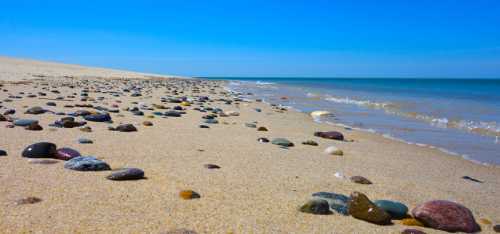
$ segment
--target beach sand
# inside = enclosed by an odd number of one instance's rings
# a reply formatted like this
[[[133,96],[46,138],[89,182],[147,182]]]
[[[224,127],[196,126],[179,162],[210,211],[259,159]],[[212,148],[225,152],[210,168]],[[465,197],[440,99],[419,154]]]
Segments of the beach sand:
[[[500,222],[500,170],[498,166],[480,165],[434,149],[412,145],[385,138],[380,135],[314,122],[308,114],[290,110],[280,113],[267,104],[253,101],[228,104],[218,100],[208,104],[226,111],[238,111],[240,116],[218,117],[220,124],[212,124],[209,129],[198,128],[204,114],[192,109],[197,105],[186,107],[186,114],[181,117],[146,118],[153,111],[144,111],[146,116],[134,116],[130,112],[121,110],[119,114],[111,113],[115,126],[124,122],[137,126],[138,132],[123,132],[109,131],[107,123],[87,122],[94,132],[87,133],[75,128],[54,128],[47,126],[62,117],[48,113],[37,115],[23,114],[27,107],[40,106],[55,111],[70,112],[85,108],[63,108],[68,104],[85,103],[107,107],[121,99],[120,108],[136,106],[131,101],[160,104],[160,97],[170,95],[164,87],[152,88],[149,95],[145,88],[141,97],[122,96],[114,97],[107,93],[89,93],[90,97],[106,97],[103,101],[79,101],[83,80],[103,84],[110,78],[122,77],[151,79],[151,75],[129,72],[6,58],[0,58],[0,82],[8,92],[0,92],[0,114],[8,108],[16,109],[15,117],[37,119],[44,129],[40,131],[28,131],[21,127],[5,128],[10,122],[0,122],[0,149],[7,151],[9,156],[0,157],[0,233],[164,233],[178,229],[194,230],[198,233],[399,233],[407,227],[396,220],[393,225],[381,226],[339,214],[327,215],[315,215],[299,212],[297,208],[310,199],[312,193],[324,191],[348,195],[355,191],[365,193],[371,200],[386,199],[400,201],[412,209],[418,204],[435,199],[456,201],[470,209],[485,233],[493,233],[492,226]],[[134,181],[112,181],[105,178],[111,171],[81,172],[65,169],[63,160],[55,164],[32,164],[20,155],[26,146],[41,141],[53,142],[59,147],[71,147],[86,155],[91,155],[106,161],[112,168],[135,167],[143,169],[147,179]],[[47,98],[77,94],[74,99],[52,100],[25,97],[30,92],[37,94],[42,86],[35,89],[35,84],[73,82],[77,87],[53,87],[62,93],[56,94],[47,91]],[[224,83],[220,81],[193,81],[192,85],[200,87],[200,95],[210,96],[212,100],[231,97],[224,92]],[[276,138],[281,137],[289,139],[296,146],[284,149],[270,143],[258,143],[258,137]],[[315,131],[341,131],[348,141],[336,141],[313,136]],[[194,190],[201,195],[201,199],[183,200],[177,195],[184,189]],[[192,96],[192,87],[182,80],[168,79],[173,84],[182,84],[186,88],[179,96]],[[333,145],[344,151],[344,156],[325,155],[322,150]],[[367,177],[374,184],[366,185],[353,183],[348,178],[357,175]],[[43,201],[33,204],[20,205],[15,202],[25,197],[38,197]],[[257,126],[266,126],[270,131],[262,132],[244,125],[257,120]],[[93,144],[84,145],[77,142],[80,137],[92,138]],[[22,99],[5,102],[9,95],[18,95],[25,91]],[[431,228],[415,227],[427,233],[445,233]],[[210,170],[203,166],[208,163],[220,165],[220,170]],[[305,140],[315,140],[320,146],[301,145]],[[462,179],[461,176],[469,176],[485,182],[478,183]],[[150,120],[155,126],[146,127],[140,123]],[[493,225],[482,224],[479,219],[489,219]],[[48,101],[57,102],[57,107],[46,107]],[[335,177],[335,172],[342,172],[347,178]],[[162,103],[170,108],[178,104]],[[260,108],[263,112],[256,112],[253,108]]]

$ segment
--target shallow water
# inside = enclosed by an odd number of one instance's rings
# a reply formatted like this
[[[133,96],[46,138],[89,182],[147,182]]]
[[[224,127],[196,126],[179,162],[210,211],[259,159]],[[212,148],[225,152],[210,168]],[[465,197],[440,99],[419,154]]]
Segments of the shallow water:
[[[336,79],[286,78],[209,78],[229,80],[228,89],[245,94],[250,92],[255,95],[242,95],[251,98],[261,98],[268,102],[292,107],[298,110],[306,112],[317,110],[328,110],[336,115],[322,120],[336,124],[342,124],[383,134],[384,136],[422,145],[436,147],[448,152],[456,154],[477,162],[500,165],[500,94],[500,80],[472,79],[346,79],[340,78]]]

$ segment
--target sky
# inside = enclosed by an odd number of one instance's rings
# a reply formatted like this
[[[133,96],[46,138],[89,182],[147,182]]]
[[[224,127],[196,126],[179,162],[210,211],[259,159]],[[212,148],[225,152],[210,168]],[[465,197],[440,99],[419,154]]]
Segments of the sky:
[[[103,67],[107,67],[154,73],[193,76],[298,77],[411,77],[500,78],[500,0],[359,0],[355,1],[317,0],[302,1],[296,0],[255,0],[251,1],[235,0],[129,1],[125,0],[43,1],[5,0],[0,3],[0,55]]]

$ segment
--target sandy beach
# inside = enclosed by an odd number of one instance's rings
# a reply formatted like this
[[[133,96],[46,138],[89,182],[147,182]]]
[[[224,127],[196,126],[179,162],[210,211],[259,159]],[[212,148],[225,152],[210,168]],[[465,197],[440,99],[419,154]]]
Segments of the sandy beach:
[[[306,113],[280,109],[254,100],[241,100],[224,89],[224,82],[192,79],[182,79],[166,76],[0,57],[0,114],[15,108],[15,113],[6,116],[10,118],[35,119],[44,130],[33,131],[17,126],[9,129],[10,121],[0,121],[0,150],[7,151],[7,156],[0,156],[0,233],[184,233],[238,233],[399,233],[409,227],[429,233],[447,233],[433,228],[405,226],[400,220],[393,220],[391,225],[378,225],[336,213],[329,215],[316,215],[297,210],[311,198],[311,194],[322,191],[348,195],[356,191],[366,194],[370,200],[386,199],[404,203],[410,211],[419,204],[432,200],[450,200],[469,208],[484,233],[494,233],[493,226],[500,223],[500,167],[490,165],[480,165],[438,150],[409,144],[385,138],[379,135],[316,122]],[[62,159],[52,164],[37,164],[20,155],[26,147],[37,142],[52,142],[59,148],[68,147],[78,150],[83,156],[93,156],[109,164],[113,171],[76,171],[65,168]],[[119,113],[110,113],[113,123],[87,122],[92,132],[83,132],[78,128],[60,128],[48,126],[65,116],[54,113],[82,110],[95,111],[96,106],[119,109]],[[146,179],[126,181],[113,181],[105,178],[119,168],[138,167],[144,171]],[[154,103],[171,109],[181,104],[167,101],[162,102],[162,97],[188,98],[181,117],[169,117],[154,115],[155,111],[165,112],[172,110],[153,107]],[[223,109],[223,113],[239,113],[217,116],[218,124],[204,123],[204,117],[212,112],[199,112],[200,106]],[[344,142],[313,136],[318,131],[339,131],[345,136]],[[294,143],[294,147],[281,147],[271,143],[261,143],[257,139],[263,137],[270,139],[285,138]],[[134,132],[109,131],[108,127],[131,123],[138,129]],[[178,197],[181,190],[192,190],[200,194],[199,199],[186,200]],[[25,113],[26,109],[39,106],[52,112],[35,115]],[[323,150],[332,145],[343,151],[343,156],[325,154]],[[142,109],[144,116],[136,115],[124,109],[142,105],[152,109]],[[372,184],[361,184],[350,181],[351,176],[362,176],[370,180]],[[20,199],[35,197],[42,200],[31,204],[20,204]],[[138,97],[122,90],[131,87],[141,87]],[[92,139],[93,144],[79,144],[78,138]],[[269,131],[258,131],[247,123],[265,127]],[[202,96],[209,97],[209,101],[200,104],[197,100]],[[318,146],[301,144],[308,140],[316,141]],[[220,169],[207,169],[206,164],[217,164]],[[88,90],[88,96],[82,101],[81,90]],[[75,104],[89,104],[93,107],[76,107]],[[461,178],[465,176],[478,180],[482,183]],[[150,121],[153,126],[144,126],[143,121]],[[55,102],[55,106],[48,106],[47,102]],[[210,128],[200,128],[201,124]]]

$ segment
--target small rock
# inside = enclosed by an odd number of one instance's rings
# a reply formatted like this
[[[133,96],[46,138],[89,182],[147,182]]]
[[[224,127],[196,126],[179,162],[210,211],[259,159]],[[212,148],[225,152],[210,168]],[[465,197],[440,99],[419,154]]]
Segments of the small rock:
[[[304,145],[318,146],[318,143],[317,142],[310,140],[308,140],[301,143]]]
[[[34,123],[38,123],[38,120],[28,119],[16,119],[18,120],[14,120],[13,123],[16,126],[20,126],[25,127],[30,125]]]
[[[30,158],[52,158],[55,156],[56,152],[56,145],[52,143],[46,142],[41,142],[30,145],[23,150],[22,155],[23,157]]]
[[[341,194],[326,192],[319,192],[312,194],[313,197],[317,197],[327,201],[330,207],[330,209],[343,215],[348,215],[348,207],[349,197],[345,196],[346,195]]]
[[[493,223],[491,221],[485,218],[481,218],[480,220],[479,218],[480,223],[487,225],[491,225]]]
[[[209,126],[205,125],[199,125],[199,128],[207,128],[205,129],[210,128]]]
[[[95,122],[107,122],[111,121],[111,116],[107,113],[99,113],[101,114],[96,114],[84,115],[83,118],[88,121]]]
[[[5,150],[1,150],[0,148],[0,156],[7,156],[7,152]]]
[[[197,199],[202,197],[196,192],[191,190],[184,190],[179,193],[179,195],[180,197],[186,200],[193,199]]]
[[[500,233],[500,224],[496,224],[498,225],[493,226],[493,230],[498,233]]]
[[[220,166],[213,164],[205,164],[204,167],[208,169],[220,169]]]
[[[126,180],[134,180],[143,179],[144,177],[144,171],[138,168],[127,168],[120,170],[113,173],[107,176],[106,178],[110,180],[119,180],[117,181]]]
[[[436,229],[451,232],[462,232],[471,233],[479,231],[480,227],[476,222],[471,211],[465,207],[457,203],[444,200],[433,200],[419,205],[412,210],[412,215],[426,226]]]
[[[265,127],[262,126],[258,128],[257,131],[267,131],[269,130]]]
[[[145,126],[153,126],[153,123],[150,121],[144,121],[143,124]]]
[[[32,123],[24,128],[27,130],[36,131],[40,131],[44,129],[42,128],[44,127],[40,126],[37,122],[33,122],[35,123]]]
[[[274,139],[273,139],[271,143],[277,145],[285,147],[292,147],[295,145],[292,142],[284,138],[276,138]]]
[[[408,207],[402,203],[396,201],[384,200],[375,200],[373,203],[385,211],[390,214],[393,219],[401,219],[405,217],[406,217],[408,211]]]
[[[27,114],[36,114],[34,115],[42,114],[46,112],[47,111],[42,108],[43,107],[36,106],[31,108],[30,108],[24,113]]]
[[[257,127],[256,124],[252,123],[245,123],[245,126],[251,128],[256,128]]]
[[[306,213],[322,215],[326,215],[331,214],[329,203],[326,200],[318,198],[313,198],[299,208],[299,211]]]
[[[258,142],[264,143],[268,143],[269,141],[269,139],[265,138],[258,138],[258,140],[257,138]]]
[[[162,234],[197,234],[197,232],[194,232],[196,231],[180,228],[182,229],[176,229],[168,231]]]
[[[352,192],[348,205],[350,215],[358,219],[366,221],[372,223],[382,225],[390,224],[391,220],[391,216],[386,212],[378,207],[369,200],[367,196],[362,193],[358,192]]]
[[[334,146],[329,146],[331,147],[326,148],[324,151],[325,154],[332,155],[342,156],[343,155],[343,151]]]
[[[79,138],[78,141],[80,144],[93,144],[93,141],[89,139],[85,138]]]
[[[483,181],[478,180],[474,178],[467,176],[463,176],[462,179],[463,179],[479,183],[483,183]]]
[[[137,129],[134,125],[130,124],[122,124],[124,125],[120,125],[115,128],[116,131],[123,132],[136,132],[137,130]]]
[[[37,203],[42,201],[43,200],[37,197],[25,197],[27,198],[20,199],[16,201],[16,204],[19,205],[32,204]]]
[[[82,155],[77,151],[73,149],[69,148],[59,148],[61,149],[57,149],[56,152],[55,158],[57,159],[64,160],[66,161],[76,157],[78,157]]]
[[[351,179],[350,180],[355,183],[368,185],[371,184],[372,184],[372,182],[366,178],[361,176],[353,176],[349,178]]]
[[[315,136],[328,139],[338,140],[343,141],[344,139],[344,137],[342,133],[334,131],[330,131],[328,132],[315,132],[314,135]]]
[[[85,132],[92,132],[92,128],[88,126],[80,128],[79,129],[80,131]]]
[[[77,157],[73,158],[65,163],[64,168],[79,171],[98,171],[111,170],[110,166],[106,163],[103,161],[99,160],[94,157],[88,156],[79,156],[81,157]]]

